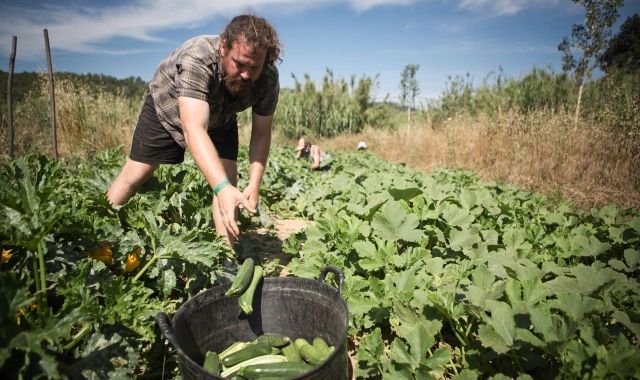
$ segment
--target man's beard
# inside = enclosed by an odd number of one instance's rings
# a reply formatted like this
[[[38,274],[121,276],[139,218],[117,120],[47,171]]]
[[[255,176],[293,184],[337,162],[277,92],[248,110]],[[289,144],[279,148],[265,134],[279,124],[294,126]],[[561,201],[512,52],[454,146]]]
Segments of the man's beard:
[[[244,81],[239,76],[235,78],[227,77],[224,80],[225,86],[231,95],[236,97],[240,97],[245,96],[249,94],[253,86],[253,81]]]

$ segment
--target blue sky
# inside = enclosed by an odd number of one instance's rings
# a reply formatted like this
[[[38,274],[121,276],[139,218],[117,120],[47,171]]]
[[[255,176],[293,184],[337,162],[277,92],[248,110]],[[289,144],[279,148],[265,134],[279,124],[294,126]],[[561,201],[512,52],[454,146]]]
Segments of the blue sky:
[[[567,0],[233,0],[93,0],[1,0],[0,5],[0,53],[4,58],[1,68],[7,72],[12,38],[17,35],[16,71],[47,71],[43,29],[48,28],[54,70],[111,75],[120,78],[136,76],[149,81],[160,59],[189,37],[199,34],[217,34],[234,15],[248,11],[266,18],[276,27],[284,46],[283,62],[279,66],[282,87],[293,87],[292,73],[301,79],[307,73],[318,83],[327,69],[332,70],[335,78],[377,77],[376,99],[389,95],[391,100],[397,100],[402,69],[408,64],[420,64],[416,77],[421,90],[419,101],[440,97],[449,77],[469,75],[476,86],[500,71],[509,78],[517,78],[531,71],[534,66],[561,72],[561,55],[556,49],[563,36],[570,36],[572,25],[584,21],[584,9]],[[640,11],[640,0],[626,0],[615,30],[629,16]]]

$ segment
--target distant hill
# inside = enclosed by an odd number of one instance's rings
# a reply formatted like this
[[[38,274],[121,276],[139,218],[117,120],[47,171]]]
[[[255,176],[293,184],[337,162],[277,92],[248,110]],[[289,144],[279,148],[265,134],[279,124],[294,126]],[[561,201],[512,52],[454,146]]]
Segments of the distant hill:
[[[59,81],[65,79],[71,80],[74,84],[81,85],[86,85],[90,87],[95,88],[96,92],[110,92],[128,97],[137,97],[141,98],[147,90],[148,83],[139,77],[130,77],[122,79],[118,79],[114,77],[100,74],[79,74],[67,72],[54,73],[54,80]],[[18,102],[24,99],[30,90],[37,88],[39,80],[48,81],[48,73],[24,72],[13,74],[12,83],[12,94],[14,102]],[[0,99],[2,99],[3,105],[6,105],[7,93],[8,73],[0,69]]]

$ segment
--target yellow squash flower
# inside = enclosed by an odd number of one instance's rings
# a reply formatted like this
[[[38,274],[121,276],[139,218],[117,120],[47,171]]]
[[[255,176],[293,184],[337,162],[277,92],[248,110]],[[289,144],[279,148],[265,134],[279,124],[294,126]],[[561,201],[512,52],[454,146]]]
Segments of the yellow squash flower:
[[[141,252],[141,247],[136,247],[135,249],[128,254],[127,259],[125,265],[125,273],[129,273],[137,269],[140,264],[140,260],[139,256]]]
[[[95,250],[89,253],[89,257],[94,258],[92,259],[98,260],[108,265],[112,264],[113,258],[112,249],[109,244],[104,244],[99,247]]]
[[[10,249],[3,249],[0,259],[0,264],[3,264],[9,261],[13,255]]]
[[[22,319],[26,316],[26,309],[23,307],[21,307],[16,315],[16,323],[19,327],[21,324]]]

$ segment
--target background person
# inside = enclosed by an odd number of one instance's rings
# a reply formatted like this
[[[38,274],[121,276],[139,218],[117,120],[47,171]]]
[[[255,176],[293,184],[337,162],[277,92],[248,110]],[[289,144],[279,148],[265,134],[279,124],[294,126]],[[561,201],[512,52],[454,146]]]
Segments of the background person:
[[[220,35],[203,35],[191,38],[162,60],[149,86],[150,94],[146,97],[134,134],[129,158],[107,192],[108,200],[116,206],[127,202],[160,164],[183,163],[185,149],[189,149],[198,167],[213,190],[212,211],[216,231],[232,245],[240,234],[236,221],[238,207],[247,209],[251,214],[256,212],[261,185],[270,149],[272,121],[279,95],[279,77],[275,62],[280,57],[281,45],[275,30],[265,19],[251,15],[241,15],[233,18]],[[238,140],[237,113],[252,106],[252,126],[249,150],[249,185],[241,192],[237,187],[237,168]]]
[[[311,141],[304,137],[303,137],[298,140],[296,148],[296,158],[308,158],[310,162],[310,169],[315,170],[326,165],[330,159],[330,155],[322,150],[317,144],[313,144]]]

